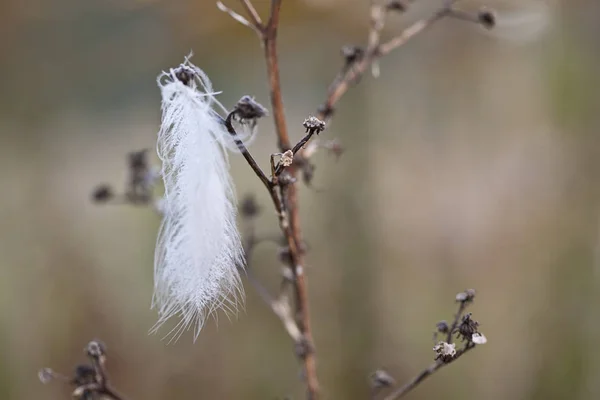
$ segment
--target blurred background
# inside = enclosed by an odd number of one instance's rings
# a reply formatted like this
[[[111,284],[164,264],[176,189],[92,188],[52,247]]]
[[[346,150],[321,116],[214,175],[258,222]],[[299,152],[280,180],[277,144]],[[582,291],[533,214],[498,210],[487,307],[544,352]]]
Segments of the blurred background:
[[[307,270],[319,374],[325,399],[366,399],[369,393],[368,374],[382,367],[402,383],[433,361],[432,336],[436,321],[453,318],[455,293],[471,287],[479,291],[471,311],[489,342],[441,371],[408,396],[412,399],[600,399],[599,311],[600,287],[600,2],[592,0],[547,1],[533,0],[462,1],[460,7],[473,12],[484,4],[498,11],[498,27],[492,31],[458,20],[444,20],[381,62],[381,77],[366,76],[343,99],[322,139],[339,139],[347,150],[339,160],[323,152],[316,154],[315,188],[301,187],[301,210],[304,232],[310,248]],[[190,331],[172,346],[147,332],[157,319],[151,309],[153,250],[160,218],[148,207],[93,205],[90,192],[101,182],[121,188],[127,176],[126,153],[148,147],[153,152],[160,119],[160,95],[154,80],[161,70],[178,65],[192,49],[194,62],[208,73],[227,108],[247,93],[269,105],[261,48],[254,34],[217,10],[213,0],[3,0],[0,4],[0,169],[0,399],[69,399],[70,389],[56,381],[42,386],[36,372],[45,365],[68,375],[84,358],[83,347],[96,337],[108,345],[108,370],[116,387],[131,399],[303,399],[304,391],[292,341],[246,281],[247,305],[235,320],[208,321],[196,344]],[[293,141],[303,136],[302,121],[323,102],[327,87],[343,63],[338,50],[345,44],[365,44],[368,26],[368,0],[285,0],[279,41],[285,106]],[[264,210],[257,227],[260,235],[278,234],[278,226],[265,191],[240,157],[231,157],[238,194],[255,193]],[[257,274],[272,291],[277,288],[280,267],[275,244],[258,247],[253,264]],[[407,14],[391,17],[384,35],[390,37],[439,6],[439,0],[418,0]],[[261,122],[259,138],[250,149],[264,168],[276,146],[271,117]],[[267,15],[268,0],[254,0],[262,15]],[[236,0],[225,3],[241,11]]]

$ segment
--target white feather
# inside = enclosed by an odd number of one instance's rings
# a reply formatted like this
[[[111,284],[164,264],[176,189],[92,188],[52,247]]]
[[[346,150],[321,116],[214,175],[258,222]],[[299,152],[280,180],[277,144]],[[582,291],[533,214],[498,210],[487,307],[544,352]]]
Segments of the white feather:
[[[174,316],[180,316],[181,320],[169,334],[175,339],[191,326],[195,324],[194,341],[198,336],[207,316],[219,309],[236,312],[244,296],[237,267],[244,267],[244,255],[241,240],[236,224],[236,212],[234,188],[230,177],[226,148],[235,149],[231,136],[224,127],[221,119],[212,107],[224,108],[215,98],[211,83],[206,74],[187,60],[178,68],[186,68],[196,76],[186,85],[178,80],[173,69],[160,75],[158,81],[162,96],[162,123],[158,134],[157,151],[162,163],[162,176],[165,188],[163,207],[164,216],[156,244],[154,273],[155,287],[152,307],[158,309],[159,318],[153,330],[157,330],[165,321]]]

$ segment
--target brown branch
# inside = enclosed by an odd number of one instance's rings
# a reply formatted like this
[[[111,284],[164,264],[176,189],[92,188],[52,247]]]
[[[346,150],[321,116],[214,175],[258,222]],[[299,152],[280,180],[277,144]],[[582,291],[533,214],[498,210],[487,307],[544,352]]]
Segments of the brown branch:
[[[273,182],[267,185],[279,217],[280,226],[288,244],[293,277],[292,282],[294,288],[296,324],[302,336],[302,340],[308,350],[298,353],[304,365],[307,388],[307,398],[312,399],[318,399],[319,385],[316,373],[316,366],[309,315],[307,290],[304,272],[305,265],[304,254],[300,251],[302,239],[298,210],[297,188],[295,184],[296,168],[292,167],[287,171],[290,175],[284,191],[279,182],[280,192],[278,197]],[[254,23],[251,27],[255,30],[260,30],[266,64],[271,103],[279,149],[283,153],[291,148],[286,122],[282,97],[277,50],[277,38],[282,0],[272,0],[270,15],[266,26],[259,25],[252,11],[253,7],[248,2],[244,1],[244,6],[251,16]],[[231,11],[227,12],[239,21]],[[220,5],[221,10],[228,10]],[[283,207],[285,203],[285,212]]]
[[[245,9],[246,13],[250,15],[253,25],[257,28],[262,32],[264,29],[263,23],[259,15],[250,0],[240,0],[240,1]]]
[[[463,349],[458,350],[455,355],[450,361],[446,362],[439,360],[429,366],[407,383],[386,396],[383,400],[394,400],[403,397],[416,387],[427,378],[443,367],[455,361],[470,350],[476,347],[475,343],[468,342]]]
[[[334,113],[335,105],[348,90],[365,72],[372,64],[395,49],[405,44],[411,39],[431,26],[440,19],[450,14],[452,7],[457,0],[446,1],[444,5],[429,17],[418,21],[407,28],[399,35],[382,44],[380,41],[380,34],[383,29],[388,9],[381,5],[373,4],[371,10],[371,27],[369,35],[368,47],[366,51],[349,65],[345,66],[329,88],[325,102],[319,107],[317,117],[324,121],[329,120]]]

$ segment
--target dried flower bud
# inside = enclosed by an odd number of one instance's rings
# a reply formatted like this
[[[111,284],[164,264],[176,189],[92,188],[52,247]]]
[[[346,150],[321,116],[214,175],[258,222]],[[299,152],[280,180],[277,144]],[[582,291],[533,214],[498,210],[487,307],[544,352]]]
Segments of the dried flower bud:
[[[53,380],[55,378],[55,374],[53,370],[49,368],[42,368],[38,373],[38,377],[40,381],[44,384],[46,384]]]
[[[288,150],[282,154],[281,157],[280,161],[283,166],[286,167],[290,166],[293,162],[294,157],[294,153],[290,150]]]
[[[455,344],[453,343],[450,344],[442,341],[437,344],[433,349],[436,354],[435,360],[441,360],[446,363],[452,360],[456,354]]]
[[[436,324],[437,332],[441,333],[446,334],[449,332],[450,328],[448,324],[444,319]]]
[[[395,381],[393,377],[388,373],[384,370],[380,369],[372,373],[369,378],[371,387],[374,389],[379,389],[389,387],[395,385]]]
[[[472,335],[472,342],[476,344],[483,344],[487,343],[487,338],[481,333],[479,332],[477,332]]]
[[[303,125],[306,130],[307,133],[312,133],[312,134],[316,133],[318,134],[324,130],[326,125],[324,121],[322,121],[317,118],[313,116],[309,116],[308,118],[304,120]]]
[[[462,318],[462,320],[458,328],[458,335],[463,337],[462,338],[468,341],[472,341],[473,334],[477,333],[478,329],[479,323],[471,318],[472,313],[466,313]]]
[[[104,356],[105,355],[105,351],[106,349],[104,344],[98,341],[90,341],[87,346],[85,350],[88,356],[92,358],[96,358],[96,359]]]
[[[364,51],[361,47],[353,45],[346,45],[341,48],[341,53],[345,60],[346,64],[350,64],[362,59],[363,55],[364,55]]]
[[[96,377],[96,373],[93,367],[89,365],[83,364],[77,366],[75,370],[75,376],[73,379],[73,383],[79,386],[84,385],[95,382]]]
[[[93,202],[102,203],[106,202],[110,200],[114,197],[114,194],[112,189],[110,185],[102,184],[95,189],[92,195]]]
[[[404,0],[405,1],[399,0],[389,0],[386,5],[386,9],[390,11],[394,11],[403,12],[407,10],[408,6],[408,1]]]
[[[243,217],[248,218],[252,218],[256,216],[260,213],[260,207],[257,203],[254,194],[247,194],[243,199],[240,206],[240,212]]]
[[[477,15],[477,18],[480,24],[484,27],[488,29],[492,29],[496,24],[496,16],[494,12],[490,10],[484,8],[479,11]]]
[[[457,294],[456,297],[456,301],[458,302],[469,303],[473,301],[476,293],[474,289],[468,289],[463,292]]]
[[[185,85],[188,86],[193,79],[195,75],[195,71],[191,68],[185,65],[181,65],[181,66],[175,69],[175,77],[181,82]]]
[[[254,122],[258,119],[268,115],[268,110],[249,96],[245,95],[238,101],[234,108],[233,112],[237,120],[243,123],[249,121],[254,121]]]

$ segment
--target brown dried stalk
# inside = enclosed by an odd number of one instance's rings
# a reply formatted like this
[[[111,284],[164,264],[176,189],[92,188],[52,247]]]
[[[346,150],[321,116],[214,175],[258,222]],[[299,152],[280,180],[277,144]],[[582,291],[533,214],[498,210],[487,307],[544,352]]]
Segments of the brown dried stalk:
[[[403,30],[400,34],[381,44],[381,33],[384,27],[387,14],[398,10],[387,4],[379,4],[374,1],[371,2],[371,21],[367,47],[364,51],[360,50],[345,66],[330,86],[325,102],[319,107],[317,115],[320,120],[327,121],[332,117],[336,104],[352,85],[360,79],[370,66],[395,49],[405,44],[411,39],[428,28],[441,19],[452,14],[452,7],[458,0],[446,0],[442,7],[427,18],[420,20]]]
[[[285,186],[279,182],[279,199],[274,195],[275,185],[272,181],[268,188],[280,218],[280,225],[288,244],[291,271],[293,276],[291,282],[294,290],[296,325],[301,335],[299,339],[295,338],[297,345],[302,344],[303,351],[297,351],[298,356],[302,359],[307,387],[307,398],[317,400],[319,391],[312,334],[310,324],[307,288],[304,272],[305,264],[304,254],[302,250],[302,235],[299,218],[297,188],[295,184],[296,168],[292,166],[288,171],[289,177]],[[220,9],[227,12],[235,19],[243,24],[252,28],[259,36],[263,45],[267,69],[271,102],[279,148],[282,153],[292,148],[287,129],[282,97],[277,50],[277,34],[282,0],[272,0],[270,15],[267,23],[263,24],[256,11],[249,0],[240,0],[250,17],[251,22],[235,13],[219,2],[218,5]],[[272,308],[281,319],[284,314],[278,309]],[[284,324],[289,325],[289,321],[284,320]]]
[[[381,43],[381,35],[388,12],[403,11],[406,6],[405,2],[393,1],[383,4],[371,1],[371,26],[365,51],[359,49],[347,56],[346,64],[329,88],[326,100],[318,109],[316,119],[321,129],[307,129],[308,134],[292,147],[288,134],[283,104],[277,52],[277,36],[282,0],[272,0],[268,22],[264,24],[250,0],[240,0],[249,20],[218,1],[217,6],[237,21],[250,28],[257,34],[263,45],[276,133],[282,158],[276,166],[271,156],[271,181],[266,177],[240,140],[235,140],[245,158],[269,191],[279,217],[280,225],[288,246],[291,280],[284,276],[280,298],[275,300],[253,275],[249,268],[248,278],[283,323],[291,337],[296,341],[297,347],[303,349],[296,352],[304,364],[308,399],[317,399],[319,395],[319,385],[316,372],[315,355],[310,324],[302,235],[299,218],[296,176],[304,158],[301,151],[314,134],[324,129],[325,122],[332,117],[335,105],[354,83],[358,81],[369,67],[373,68],[374,75],[378,74],[378,60],[425,30],[445,16],[459,16],[452,7],[458,0],[446,0],[441,8],[427,18],[419,21],[408,27],[399,35],[385,42]],[[397,391],[402,395],[442,366],[436,363],[405,387]],[[285,294],[288,279],[294,288],[296,315],[294,324]],[[236,135],[231,124],[231,113],[226,120],[226,125],[231,135]],[[458,318],[453,325],[450,335],[458,322]],[[467,345],[460,355],[470,349]],[[457,318],[463,313],[460,309]]]

